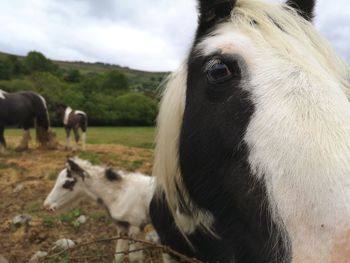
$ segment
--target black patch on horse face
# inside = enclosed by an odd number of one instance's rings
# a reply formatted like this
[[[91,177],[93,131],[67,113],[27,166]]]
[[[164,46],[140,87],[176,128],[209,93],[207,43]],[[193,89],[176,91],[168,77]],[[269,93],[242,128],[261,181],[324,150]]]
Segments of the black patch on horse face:
[[[72,178],[73,177],[71,171],[68,169],[66,169],[66,175],[68,178]]]
[[[106,169],[105,173],[105,177],[110,181],[117,181],[122,179],[121,175],[115,171],[111,168],[107,168],[109,169]]]
[[[289,0],[285,3],[288,5],[291,7],[292,7],[297,10],[299,14],[307,20],[311,21],[312,20],[314,16],[315,0]]]
[[[68,162],[68,166],[69,166],[67,170],[67,171],[78,175],[84,180],[86,175],[86,173],[78,164],[74,162],[74,160],[69,158],[67,161]]]
[[[69,180],[64,181],[66,182],[62,185],[63,188],[73,191],[74,189],[74,187],[77,181],[76,178],[73,178],[73,181]]]
[[[255,109],[254,104],[250,99],[250,95],[244,87],[244,83],[249,82],[249,74],[243,58],[238,55],[223,55],[219,53],[206,57],[192,54],[188,61],[188,71],[186,101],[181,132],[179,152],[180,158],[180,167],[183,180],[192,201],[200,207],[211,212],[215,219],[214,228],[220,239],[216,239],[202,234],[198,231],[190,236],[198,252],[199,259],[211,262],[230,262],[234,259],[238,262],[283,262],[283,258],[289,258],[277,226],[272,220],[269,211],[266,189],[264,181],[260,181],[252,175],[248,161],[248,155],[249,151],[243,139],[251,117]],[[214,69],[213,77],[208,77],[208,68]],[[220,63],[212,67],[210,63]]]

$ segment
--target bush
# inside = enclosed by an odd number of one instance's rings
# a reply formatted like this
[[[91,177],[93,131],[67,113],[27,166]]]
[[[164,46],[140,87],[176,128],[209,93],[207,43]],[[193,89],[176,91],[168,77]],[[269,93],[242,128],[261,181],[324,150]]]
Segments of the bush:
[[[117,116],[116,120],[118,125],[153,125],[155,121],[157,113],[158,107],[156,101],[151,99],[140,93],[128,93],[123,95],[116,98],[115,101],[115,107],[114,109]]]

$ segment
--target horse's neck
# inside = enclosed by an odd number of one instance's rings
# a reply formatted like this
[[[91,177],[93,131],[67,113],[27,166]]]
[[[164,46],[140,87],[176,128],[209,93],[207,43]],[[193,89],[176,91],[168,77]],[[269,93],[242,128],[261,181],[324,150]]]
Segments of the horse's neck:
[[[93,178],[86,179],[84,183],[84,190],[87,196],[91,199],[95,201],[98,200],[103,200],[104,205],[108,206],[117,198],[115,197],[119,195],[120,189],[119,185],[114,182],[109,182],[97,177],[91,177]]]
[[[71,107],[67,107],[64,112],[63,117],[63,121],[64,125],[67,125],[69,120],[69,116],[73,110],[72,109]]]

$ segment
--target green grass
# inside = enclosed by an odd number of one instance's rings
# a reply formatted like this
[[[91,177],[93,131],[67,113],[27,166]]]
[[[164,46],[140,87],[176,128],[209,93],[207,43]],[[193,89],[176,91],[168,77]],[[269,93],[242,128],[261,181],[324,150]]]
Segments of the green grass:
[[[89,127],[87,131],[87,143],[92,144],[118,144],[131,147],[143,148],[150,149],[154,147],[153,143],[155,134],[155,127]],[[18,129],[5,129],[5,136],[18,136],[18,137],[22,135],[22,130]],[[65,144],[65,132],[63,128],[54,128],[60,142]],[[31,132],[32,137],[35,138],[35,133],[33,129]],[[70,139],[73,141],[73,132]]]

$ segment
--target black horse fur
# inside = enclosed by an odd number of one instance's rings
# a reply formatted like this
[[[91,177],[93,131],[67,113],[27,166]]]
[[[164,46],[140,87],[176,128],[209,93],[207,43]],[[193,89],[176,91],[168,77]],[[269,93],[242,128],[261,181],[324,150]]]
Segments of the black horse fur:
[[[0,103],[0,146],[4,149],[6,146],[6,142],[4,136],[4,131],[6,126],[15,126],[24,129],[24,135],[20,144],[16,149],[17,151],[27,150],[30,138],[29,129],[34,126],[36,127],[37,142],[44,148],[52,149],[56,147],[55,134],[50,128],[50,122],[45,100],[41,95],[30,91],[25,91],[13,93],[8,93],[1,90]]]
[[[237,0],[201,0],[198,7],[199,11],[199,22],[193,47],[187,62],[187,84],[185,108],[182,123],[179,145],[179,161],[182,180],[192,201],[200,208],[210,212],[214,218],[212,229],[216,235],[197,229],[185,237],[177,227],[163,192],[156,192],[150,206],[150,211],[153,223],[160,237],[161,242],[189,256],[197,258],[205,262],[268,263],[291,262],[291,256],[286,233],[282,233],[278,227],[273,221],[269,211],[266,188],[263,182],[259,182],[253,176],[247,160],[249,149],[242,140],[251,117],[254,112],[254,105],[250,98],[250,94],[241,88],[241,82],[246,66],[244,61],[238,56],[233,58],[215,54],[211,56],[219,56],[235,75],[228,84],[215,83],[215,76],[212,82],[208,81],[207,72],[203,72],[203,64],[209,58],[199,55],[195,50],[196,44],[206,36],[210,35],[217,24],[228,19]],[[311,20],[313,16],[314,1],[290,0],[286,3],[295,9],[306,19]],[[180,212],[184,214],[191,214],[191,209],[184,207]],[[223,103],[229,99],[231,103]]]

